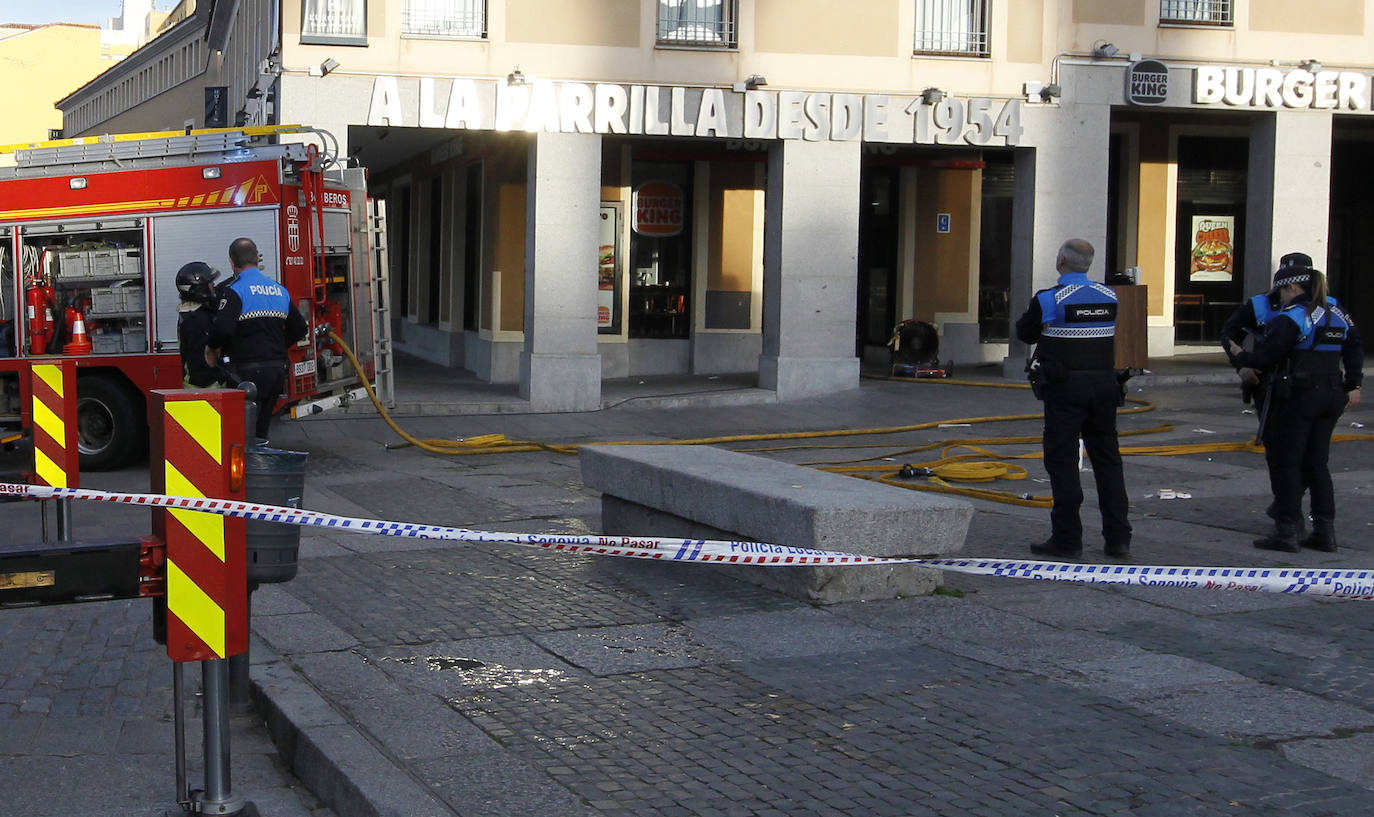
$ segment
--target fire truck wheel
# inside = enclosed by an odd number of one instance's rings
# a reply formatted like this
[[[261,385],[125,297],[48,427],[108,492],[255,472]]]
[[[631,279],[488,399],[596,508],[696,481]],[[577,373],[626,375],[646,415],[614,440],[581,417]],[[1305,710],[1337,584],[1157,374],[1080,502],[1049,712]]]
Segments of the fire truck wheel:
[[[94,471],[120,468],[133,462],[147,450],[147,430],[140,398],[131,387],[116,379],[104,376],[82,377],[78,384],[78,442],[81,469]]]

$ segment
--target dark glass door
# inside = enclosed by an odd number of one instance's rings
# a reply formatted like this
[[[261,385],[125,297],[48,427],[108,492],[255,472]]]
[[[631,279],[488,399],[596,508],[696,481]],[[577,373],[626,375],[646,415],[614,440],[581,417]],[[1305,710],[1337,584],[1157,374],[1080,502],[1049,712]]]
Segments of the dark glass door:
[[[856,353],[861,356],[864,346],[881,347],[888,342],[896,322],[896,305],[895,301],[900,200],[900,169],[895,167],[869,167],[863,171],[859,228]]]

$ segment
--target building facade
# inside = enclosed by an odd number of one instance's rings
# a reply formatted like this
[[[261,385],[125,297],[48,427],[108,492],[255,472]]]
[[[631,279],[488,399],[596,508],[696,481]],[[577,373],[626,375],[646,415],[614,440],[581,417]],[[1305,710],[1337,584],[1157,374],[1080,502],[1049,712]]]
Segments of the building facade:
[[[1053,283],[1055,254],[1064,237],[1085,237],[1099,248],[1093,276],[1126,274],[1147,289],[1149,353],[1158,356],[1214,348],[1219,325],[1245,296],[1263,290],[1278,256],[1297,249],[1313,255],[1358,318],[1374,318],[1374,296],[1359,292],[1372,198],[1361,181],[1371,120],[1371,37],[1365,0],[1311,0],[1297,17],[1286,0],[1017,0],[866,0],[844,4],[818,0],[205,0],[175,10],[162,36],[62,102],[68,136],[214,123],[307,123],[332,133],[335,158],[368,167],[371,193],[387,202],[395,347],[493,382],[515,382],[535,407],[558,410],[598,406],[601,379],[649,374],[757,372],[759,385],[787,399],[854,387],[863,362],[882,365],[894,324],[912,317],[938,326],[941,359],[1019,368],[1026,352],[1008,331],[1034,290]]]

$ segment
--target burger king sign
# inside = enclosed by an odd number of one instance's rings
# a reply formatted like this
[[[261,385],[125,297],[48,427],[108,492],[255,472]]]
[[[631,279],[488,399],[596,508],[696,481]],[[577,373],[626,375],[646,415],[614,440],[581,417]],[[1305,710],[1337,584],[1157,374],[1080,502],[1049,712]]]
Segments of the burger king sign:
[[[684,214],[683,190],[675,184],[663,181],[651,181],[643,184],[634,191],[632,228],[635,233],[651,237],[670,237],[682,232]]]

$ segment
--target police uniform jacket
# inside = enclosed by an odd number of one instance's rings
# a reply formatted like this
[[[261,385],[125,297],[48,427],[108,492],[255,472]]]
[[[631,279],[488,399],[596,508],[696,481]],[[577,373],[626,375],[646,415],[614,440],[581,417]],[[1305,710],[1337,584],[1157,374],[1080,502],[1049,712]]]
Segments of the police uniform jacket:
[[[1022,342],[1037,344],[1036,355],[1052,381],[1057,372],[1109,372],[1115,369],[1114,335],[1118,304],[1115,292],[1103,284],[1091,281],[1085,272],[1069,272],[1061,275],[1056,286],[1037,292],[1026,312],[1019,318],[1016,325],[1017,335]]]
[[[1320,386],[1324,384],[1339,385],[1347,392],[1362,385],[1363,371],[1363,344],[1353,321],[1334,298],[1328,298],[1325,305],[1313,308],[1309,314],[1310,300],[1304,297],[1295,301],[1268,321],[1264,335],[1253,351],[1244,351],[1234,356],[1237,365],[1266,370],[1288,358],[1293,386],[1297,388]]]
[[[252,364],[285,364],[287,360],[286,348],[305,337],[307,326],[284,286],[266,277],[255,267],[243,270],[220,287],[220,301],[211,338],[211,345],[223,349],[236,366]]]

